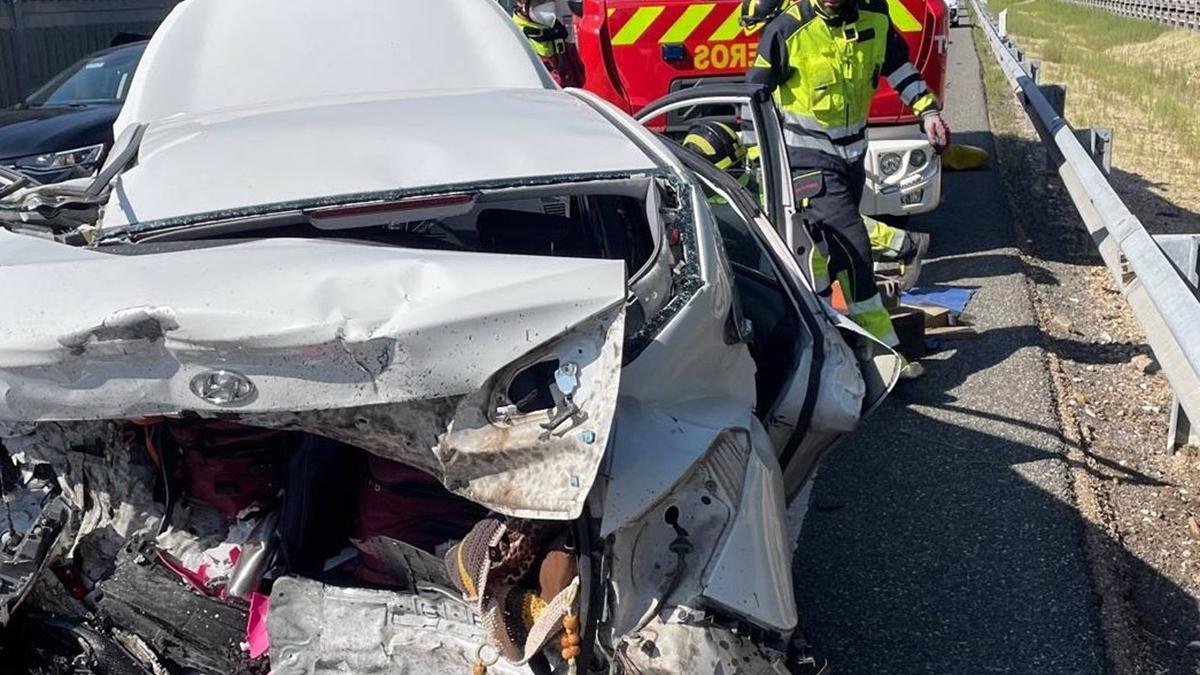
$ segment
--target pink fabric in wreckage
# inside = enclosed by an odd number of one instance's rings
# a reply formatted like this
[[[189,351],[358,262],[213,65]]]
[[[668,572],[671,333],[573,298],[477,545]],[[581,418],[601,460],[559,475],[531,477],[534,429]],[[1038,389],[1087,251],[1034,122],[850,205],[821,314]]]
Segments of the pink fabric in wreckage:
[[[257,659],[263,656],[269,651],[270,643],[267,625],[267,618],[270,603],[269,596],[256,592],[251,594],[247,619],[245,647],[251,659]],[[191,571],[167,553],[159,551],[158,556],[162,563],[188,585],[198,592],[223,599],[227,598],[224,587],[215,590],[210,588],[205,566],[201,566],[199,570]],[[233,549],[230,556],[235,565],[240,553],[240,549]]]
[[[246,633],[246,640],[250,658],[257,659],[269,652],[270,643],[267,627],[267,616],[269,612],[270,598],[255,591],[251,596]]]

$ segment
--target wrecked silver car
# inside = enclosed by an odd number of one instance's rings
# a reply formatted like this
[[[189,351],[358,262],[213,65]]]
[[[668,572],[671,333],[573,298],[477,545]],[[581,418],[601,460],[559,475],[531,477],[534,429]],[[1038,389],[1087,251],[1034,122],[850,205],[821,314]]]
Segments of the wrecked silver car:
[[[818,460],[895,382],[898,360],[815,297],[793,254],[799,245],[778,124],[767,103],[736,87],[709,90],[706,100],[749,110],[762,150],[765,209],[728,177],[586,92],[558,90],[493,0],[447,0],[422,7],[439,31],[413,24],[403,3],[363,0],[352,13],[329,2],[184,0],[155,35],[135,79],[106,165],[93,180],[45,187],[0,175],[0,445],[6,522],[0,555],[0,621],[8,624],[3,656],[33,672],[117,673],[794,672],[805,663],[790,575],[794,541],[784,511],[810,480]],[[680,94],[645,113],[656,116],[695,102]],[[477,49],[445,50],[447,40]]]

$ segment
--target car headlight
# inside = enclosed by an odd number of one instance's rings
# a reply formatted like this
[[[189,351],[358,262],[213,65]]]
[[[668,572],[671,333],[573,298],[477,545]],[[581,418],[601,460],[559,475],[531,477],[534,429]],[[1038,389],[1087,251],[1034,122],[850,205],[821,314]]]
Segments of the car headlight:
[[[77,167],[82,168],[89,168],[97,164],[106,147],[102,144],[26,157],[14,161],[17,166],[22,169],[38,171],[47,171]]]
[[[910,154],[909,161],[910,166],[914,169],[919,169],[926,165],[928,161],[928,156],[925,151],[917,149]]]
[[[880,158],[880,169],[885,176],[890,176],[895,174],[900,171],[903,166],[903,161],[901,156],[896,153],[883,153]]]

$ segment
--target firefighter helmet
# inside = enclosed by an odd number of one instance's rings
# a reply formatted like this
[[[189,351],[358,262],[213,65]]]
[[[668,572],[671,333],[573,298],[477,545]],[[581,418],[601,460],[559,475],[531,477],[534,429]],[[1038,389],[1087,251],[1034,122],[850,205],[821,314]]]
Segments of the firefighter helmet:
[[[738,133],[730,124],[714,121],[704,121],[690,127],[683,141],[685,147],[703,157],[720,169],[727,170],[737,168],[744,164],[747,154],[745,145],[741,141]]]
[[[768,22],[782,11],[785,0],[742,0],[741,24],[747,27]]]

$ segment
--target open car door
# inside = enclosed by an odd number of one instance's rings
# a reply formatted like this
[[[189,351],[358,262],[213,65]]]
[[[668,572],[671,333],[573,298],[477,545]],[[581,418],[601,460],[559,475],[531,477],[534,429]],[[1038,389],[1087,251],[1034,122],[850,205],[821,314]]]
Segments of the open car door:
[[[781,123],[772,100],[760,87],[743,84],[714,84],[675,92],[653,102],[634,115],[638,121],[652,128],[660,128],[654,124],[669,113],[686,109],[694,110],[702,108],[711,113],[725,113],[719,117],[709,118],[740,123],[743,131],[760,148],[760,159],[757,166],[758,184],[762,187],[763,209],[771,222],[784,228],[779,231],[792,251],[810,250],[811,240],[806,231],[792,231],[791,222],[796,211]]]
[[[681,162],[691,170],[704,190],[728,258],[736,293],[736,313],[741,335],[756,362],[757,412],[778,451],[789,500],[799,494],[823,453],[856,427],[860,418],[874,409],[893,387],[899,375],[900,357],[832,309],[812,291],[811,272],[797,260],[807,260],[813,242],[796,211],[780,122],[772,101],[752,86],[740,85],[714,85],[674,93],[652,104],[637,115],[639,121],[650,126],[665,114],[680,108],[726,106],[759,145],[759,163],[755,169],[760,194],[754,196],[729,175],[668,138]],[[871,355],[861,362],[857,354]]]

